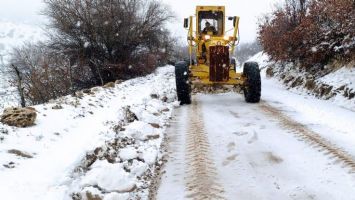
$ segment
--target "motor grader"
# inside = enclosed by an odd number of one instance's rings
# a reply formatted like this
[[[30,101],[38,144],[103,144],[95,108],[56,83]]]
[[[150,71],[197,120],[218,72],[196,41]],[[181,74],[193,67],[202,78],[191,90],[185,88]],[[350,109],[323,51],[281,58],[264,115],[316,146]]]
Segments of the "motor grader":
[[[188,29],[188,34],[187,38],[189,51],[189,59],[175,63],[175,68],[177,95],[181,105],[191,103],[191,85],[229,85],[240,86],[244,93],[245,101],[249,103],[256,103],[260,101],[261,91],[261,83],[259,65],[255,62],[248,62],[244,63],[243,72],[237,72],[236,67],[236,62],[232,58],[237,42],[239,42],[239,17],[235,16],[231,17],[225,17],[225,6],[196,6],[196,15],[184,19],[184,28]],[[226,32],[226,20],[232,21],[234,27]],[[232,35],[228,35],[228,31],[233,31]],[[193,28],[195,22],[195,31]]]

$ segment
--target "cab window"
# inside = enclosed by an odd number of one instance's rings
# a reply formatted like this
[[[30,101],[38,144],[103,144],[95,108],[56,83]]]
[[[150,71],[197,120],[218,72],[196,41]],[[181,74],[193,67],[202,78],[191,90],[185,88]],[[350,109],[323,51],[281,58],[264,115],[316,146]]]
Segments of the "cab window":
[[[213,33],[211,34],[218,36],[223,35],[223,12],[221,11],[199,11],[198,15],[199,21],[199,25],[198,29],[200,34],[206,34],[206,31],[211,32]],[[208,26],[209,24],[209,27],[206,27],[206,25]],[[216,31],[211,31],[214,30]]]

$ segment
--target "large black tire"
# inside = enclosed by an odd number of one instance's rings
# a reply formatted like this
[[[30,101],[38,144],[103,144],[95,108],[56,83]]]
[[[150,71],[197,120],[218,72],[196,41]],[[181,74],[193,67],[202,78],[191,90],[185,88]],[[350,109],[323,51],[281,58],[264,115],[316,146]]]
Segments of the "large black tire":
[[[244,65],[243,70],[243,74],[246,78],[245,84],[244,84],[243,88],[245,99],[246,102],[251,103],[257,103],[260,101],[261,93],[261,80],[259,67],[257,63],[255,62],[246,62]]]
[[[180,105],[189,104],[191,104],[191,86],[189,83],[188,76],[189,78],[189,72],[188,63],[184,61],[182,61],[177,63],[176,63],[175,67],[176,85],[177,96],[179,101],[180,101]]]

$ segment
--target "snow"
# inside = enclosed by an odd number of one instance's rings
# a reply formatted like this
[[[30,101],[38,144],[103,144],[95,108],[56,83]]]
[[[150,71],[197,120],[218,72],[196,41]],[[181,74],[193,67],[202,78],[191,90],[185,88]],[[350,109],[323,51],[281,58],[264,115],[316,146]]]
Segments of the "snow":
[[[90,46],[90,42],[85,42],[84,45],[85,49],[86,48]]]
[[[153,128],[150,124],[147,124],[147,122],[150,123],[152,122],[152,117],[154,120],[155,116],[152,114],[151,114],[144,112],[141,116],[145,118],[146,120],[146,122],[139,121],[135,121],[128,125],[126,128],[125,134],[138,140],[139,140],[143,141],[148,139],[149,136],[156,136],[160,134],[161,132],[161,130]]]
[[[264,69],[271,64],[267,55],[259,53],[250,60],[258,62],[262,72],[262,101],[258,104],[246,104],[243,95],[232,92],[221,94],[198,94],[194,96],[193,104],[175,109],[174,119],[167,133],[169,143],[167,151],[168,157],[158,194],[156,199],[187,199],[193,195],[197,198],[204,196],[190,192],[200,185],[209,184],[199,179],[199,172],[194,172],[193,164],[189,159],[192,149],[202,147],[203,154],[207,154],[205,163],[197,154],[196,159],[200,159],[199,165],[208,169],[206,174],[201,177],[212,177],[215,183],[223,188],[213,190],[213,195],[219,195],[226,199],[245,199],[249,200],[266,199],[280,200],[289,199],[344,200],[355,200],[355,180],[354,169],[323,147],[324,143],[332,148],[349,155],[350,159],[355,160],[355,132],[353,126],[355,122],[355,112],[329,100],[322,100],[295,90],[289,90],[276,79],[266,77]],[[348,68],[342,68],[322,81],[337,85],[353,83],[352,69]],[[208,142],[200,144],[201,138],[195,141],[194,145],[189,143],[189,134],[195,134],[202,130]],[[326,141],[320,145],[316,140],[310,140],[300,133],[303,131],[315,133],[317,138]],[[279,111],[283,117],[289,120],[288,125],[276,114],[267,112],[265,107]],[[202,114],[201,129],[193,119]],[[188,180],[192,178],[196,179],[194,185]],[[208,191],[199,191],[204,195]]]
[[[346,169],[320,148],[311,145],[280,125],[277,119],[268,115],[256,104],[246,104],[242,95],[231,93],[224,94],[200,95],[195,96],[196,104],[202,106],[201,113],[203,117],[204,130],[208,139],[209,147],[203,146],[210,152],[209,156],[217,170],[213,170],[209,176],[216,174],[215,180],[223,186],[225,199],[246,199],[250,200],[265,199],[283,200],[289,199],[350,200],[354,199],[355,176]],[[194,174],[186,173],[192,165],[186,161],[186,152],[191,151],[186,145],[184,136],[190,127],[189,122],[192,116],[185,115],[192,107],[184,106],[178,113],[177,124],[172,124],[169,134],[172,139],[172,148],[169,148],[169,158],[158,195],[158,199],[186,199],[189,191],[186,180]],[[317,120],[309,116],[308,122],[302,121],[306,111],[293,109],[295,103],[303,97],[284,90],[274,84],[264,85],[263,102],[271,104],[296,121],[304,124],[346,151],[355,156],[354,141],[355,136],[353,131],[342,132],[326,124],[332,121],[341,122],[345,117],[338,120],[334,118],[323,118],[323,123],[319,124]],[[355,114],[346,110],[340,110],[347,116],[346,123],[355,123]],[[338,108],[327,101],[325,105],[319,106],[318,111],[326,111],[327,107]],[[305,101],[297,102],[296,106],[303,104],[310,107],[320,102]],[[340,143],[336,142],[340,137],[344,140]],[[288,99],[295,99],[295,101],[288,103]],[[284,93],[289,98],[282,98]],[[345,127],[342,131],[346,131]]]
[[[290,84],[284,86],[283,80],[278,77],[274,77],[270,79],[266,77],[266,68],[273,65],[277,69],[284,67],[283,71],[287,71],[288,75],[295,77],[300,77],[304,78],[308,75],[306,73],[295,68],[292,63],[286,63],[282,66],[278,63],[271,61],[268,55],[260,51],[259,53],[250,58],[249,61],[254,61],[258,62],[261,70],[261,74],[266,81],[276,81],[275,84],[278,88],[281,85],[282,88],[290,91],[293,93],[308,97],[314,97],[315,95],[305,88],[304,84],[298,87],[290,88]],[[347,65],[343,66],[328,74],[315,80],[318,85],[326,84],[332,86],[334,91],[342,87],[346,87],[350,91],[355,91],[355,76],[354,63],[352,62]],[[326,100],[339,106],[355,111],[355,98],[349,99],[341,94],[345,91],[338,92],[337,90],[336,95]],[[330,66],[325,66],[326,68]]]
[[[155,147],[151,147],[143,149],[142,154],[141,152],[140,158],[144,160],[146,163],[151,164],[155,163],[158,157],[158,149]]]
[[[321,78],[320,81],[336,87],[340,87],[345,85],[350,87],[351,88],[355,88],[355,68],[353,67],[342,67],[334,72],[327,75]]]
[[[129,199],[129,195],[127,194],[111,193],[107,195],[106,195],[104,199],[102,200],[127,200]]]
[[[355,133],[352,126],[355,122],[355,113],[335,105],[331,102],[293,93],[286,90],[277,81],[263,77],[262,102],[258,104],[247,104],[241,94],[232,93],[218,94],[199,94],[195,96],[196,105],[202,107],[200,111],[191,115],[192,106],[178,107],[176,121],[168,131],[168,135],[171,146],[168,148],[169,156],[161,186],[158,192],[158,199],[186,199],[189,194],[189,188],[195,187],[186,180],[194,176],[190,171],[191,164],[185,159],[192,147],[187,145],[186,133],[199,131],[192,129],[191,119],[201,114],[203,118],[204,133],[208,139],[208,145],[204,145],[202,149],[207,149],[209,161],[216,169],[210,168],[211,172],[206,176],[213,176],[215,181],[223,187],[223,198],[228,199],[246,199],[251,200],[264,199],[285,200],[283,199],[354,200],[355,177],[349,168],[344,165],[325,150],[315,144],[297,135],[297,131],[288,129],[275,115],[270,115],[262,109],[264,105],[269,105],[291,119],[293,124],[300,124],[310,130],[315,132],[335,147],[344,151],[355,157]]]
[[[314,54],[315,53],[319,50],[315,47],[312,47],[311,50]]]
[[[120,150],[119,156],[122,160],[126,161],[127,160],[131,160],[138,157],[138,154],[135,148],[133,147],[126,147],[128,148],[124,148]]]
[[[126,81],[111,88],[95,87],[92,94],[84,94],[82,98],[66,96],[41,105],[34,106],[38,113],[35,126],[27,128],[13,128],[0,123],[0,192],[3,199],[46,199],[71,199],[73,194],[80,195],[85,199],[89,195],[105,199],[149,199],[150,173],[155,173],[155,167],[162,158],[162,146],[165,138],[168,142],[168,161],[156,199],[185,199],[190,191],[187,185],[188,179],[195,178],[187,158],[189,151],[198,147],[201,137],[194,141],[189,138],[199,132],[207,137],[207,142],[202,145],[202,155],[206,154],[208,162],[208,173],[223,190],[221,195],[229,199],[269,199],[282,200],[287,199],[354,200],[355,177],[344,163],[339,163],[338,158],[315,144],[308,142],[284,125],[277,116],[272,116],[263,110],[266,105],[277,110],[292,121],[294,126],[299,125],[303,128],[316,133],[335,148],[355,157],[355,134],[353,127],[355,120],[355,113],[330,101],[323,100],[295,91],[289,91],[281,84],[277,80],[266,78],[264,69],[270,64],[267,55],[259,53],[250,60],[258,62],[263,72],[262,81],[262,100],[260,104],[246,104],[243,95],[232,92],[223,94],[198,94],[194,96],[194,105],[179,107],[176,98],[174,68],[170,66],[160,68],[151,75]],[[354,80],[354,71],[350,68],[341,68],[333,74],[323,77],[322,81],[335,85],[347,84],[353,88]],[[84,165],[89,154],[101,150],[91,164]],[[14,148],[33,157],[25,158],[8,152]],[[55,110],[51,108],[60,104],[63,109]],[[127,143],[109,144],[119,140]]]
[[[264,69],[270,65],[270,61],[269,61],[270,59],[268,55],[262,52],[260,52],[256,54],[250,58],[247,62],[249,61],[253,61],[258,63],[259,67],[261,70]]]
[[[105,191],[115,191],[110,194],[99,191],[101,197],[107,199],[147,198],[148,188],[144,189],[144,179],[137,179],[148,171],[152,172],[156,161],[161,158],[160,149],[164,136],[163,134],[173,110],[176,105],[174,70],[172,66],[167,66],[159,69],[151,75],[126,81],[112,88],[102,88],[98,87],[93,89],[94,94],[86,94],[81,98],[66,96],[42,105],[34,106],[38,113],[36,125],[28,128],[17,128],[9,127],[0,123],[0,134],[3,138],[0,142],[0,191],[3,199],[68,199],[74,193],[85,194],[84,190],[98,185]],[[107,144],[120,138],[126,138],[135,141],[118,150],[116,158],[111,163],[103,157],[97,160],[90,166],[80,173],[76,173],[77,167],[82,165],[83,160],[88,152],[92,152],[99,147],[109,150]],[[30,153],[34,158],[23,158],[6,152],[10,149],[15,149]],[[122,114],[128,106],[138,119],[133,122],[129,122],[125,119],[126,115]],[[141,193],[122,192],[121,190],[129,189],[134,183]],[[122,131],[116,132],[115,127],[123,122]],[[56,105],[61,105],[63,109],[55,110],[51,108]],[[115,156],[113,149],[108,152]],[[150,123],[155,122],[154,128]],[[12,166],[15,168],[9,168],[5,166]]]
[[[85,187],[87,185],[95,185],[101,188],[105,188],[105,190],[109,192],[118,191],[121,193],[126,192],[132,190],[136,186],[135,181],[133,177],[129,177],[129,173],[124,170],[122,164],[120,163],[111,164],[106,161],[100,161],[100,160],[95,162],[92,166],[92,168],[81,181],[81,185]]]

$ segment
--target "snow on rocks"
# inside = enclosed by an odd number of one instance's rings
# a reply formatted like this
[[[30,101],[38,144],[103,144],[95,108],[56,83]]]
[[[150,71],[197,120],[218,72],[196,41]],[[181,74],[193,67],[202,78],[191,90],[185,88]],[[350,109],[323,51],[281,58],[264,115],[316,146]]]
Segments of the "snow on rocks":
[[[124,161],[136,159],[138,156],[138,154],[135,148],[133,147],[127,147],[122,149],[121,149],[119,153],[119,155],[120,159]]]
[[[344,65],[335,62],[323,67],[325,69],[310,73],[296,66],[292,63],[282,63],[270,61],[268,55],[261,52],[250,58],[250,61],[254,61],[258,62],[262,71],[262,75],[268,78],[274,77],[280,82],[284,84],[286,88],[295,93],[311,95],[321,99],[328,100],[352,110],[355,110],[355,78],[354,61]]]
[[[159,135],[163,132],[161,131],[163,130],[154,128],[154,127],[146,122],[138,121],[134,121],[128,126],[126,128],[125,134],[138,140],[145,141],[150,139],[154,139],[159,138]],[[150,118],[152,116],[145,116],[149,118],[148,120],[151,121]]]
[[[111,87],[98,87],[78,92],[73,96],[65,96],[42,105],[34,106],[37,112],[36,126],[24,128],[10,127],[0,122],[0,181],[2,198],[7,199],[104,199],[149,199],[151,183],[162,163],[161,147],[165,131],[171,117],[173,109],[176,105],[174,69],[171,65],[157,69],[155,73],[147,76],[126,81]],[[20,152],[32,156],[32,158],[16,155]],[[60,109],[52,109],[60,106]]]
[[[130,174],[124,170],[122,163],[110,163],[105,160],[101,161],[99,160],[94,163],[91,167],[91,169],[85,176],[81,181],[81,185],[85,187],[87,185],[94,186],[107,193],[114,192],[123,193],[132,192],[136,187],[134,177],[130,177]]]

